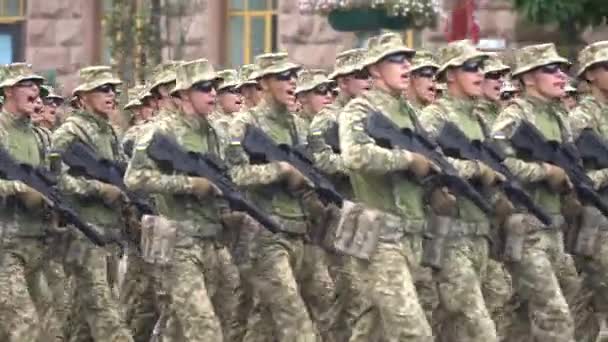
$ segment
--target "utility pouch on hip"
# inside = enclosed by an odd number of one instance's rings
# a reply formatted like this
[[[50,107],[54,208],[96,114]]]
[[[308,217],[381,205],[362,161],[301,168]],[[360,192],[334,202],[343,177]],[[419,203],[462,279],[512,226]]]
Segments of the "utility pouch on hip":
[[[324,242],[325,247],[331,250],[365,260],[369,260],[376,250],[379,240],[381,225],[382,212],[367,208],[361,204],[345,201],[342,208],[340,218],[328,224],[328,230]]]
[[[505,221],[504,225],[505,237],[503,256],[504,261],[513,262],[519,262],[522,258],[525,239],[529,229],[527,220],[525,218],[525,214],[515,214],[509,216]]]
[[[585,206],[582,211],[580,228],[576,237],[572,253],[578,256],[590,257],[595,255],[597,242],[599,237],[599,230],[603,220],[602,214],[596,209],[591,207]]]
[[[431,215],[429,221],[428,230],[424,243],[421,261],[421,265],[425,267],[429,267],[436,270],[442,269],[445,243],[449,235],[452,218],[447,216]]]
[[[151,264],[166,265],[170,263],[172,259],[177,239],[177,222],[169,220],[161,216],[143,215],[141,225],[141,241],[142,257],[144,261]]]

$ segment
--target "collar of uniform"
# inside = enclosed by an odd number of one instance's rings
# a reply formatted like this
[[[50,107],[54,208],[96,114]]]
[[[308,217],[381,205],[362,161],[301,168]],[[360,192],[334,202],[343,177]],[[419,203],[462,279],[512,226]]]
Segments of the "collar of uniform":
[[[532,104],[533,106],[542,110],[554,110],[555,105],[559,105],[559,101],[555,100],[553,101],[533,96],[527,95],[527,94],[522,97],[526,100],[526,101]]]
[[[343,93],[341,91],[333,103],[341,108],[345,107],[347,105],[351,98],[350,98]]]
[[[82,111],[75,113],[78,115],[96,124],[100,130],[104,131],[108,131],[112,129],[112,127],[109,121],[109,119],[105,119],[97,115],[90,113],[86,111]]]
[[[608,103],[601,102],[601,101],[591,94],[586,94],[579,100],[578,106],[583,108],[586,112],[588,110],[602,113],[608,117]]]
[[[12,126],[16,128],[24,128],[31,127],[31,121],[29,117],[15,115],[15,114],[6,111],[2,111],[0,115],[3,121]]]
[[[209,126],[208,119],[204,117],[198,116],[187,116],[182,114],[178,116],[185,125],[186,125],[194,130],[204,130]]]
[[[264,112],[266,116],[273,120],[280,121],[288,120],[291,114],[287,108],[283,106],[274,105],[270,103],[263,99],[257,107],[263,112]]]
[[[476,101],[472,99],[466,98],[457,98],[447,94],[439,101],[448,102],[452,108],[458,110],[459,112],[472,114],[475,107]]]
[[[494,101],[484,98],[483,98],[477,101],[476,108],[480,110],[483,114],[491,112],[493,114],[497,114],[499,110],[499,104]]]

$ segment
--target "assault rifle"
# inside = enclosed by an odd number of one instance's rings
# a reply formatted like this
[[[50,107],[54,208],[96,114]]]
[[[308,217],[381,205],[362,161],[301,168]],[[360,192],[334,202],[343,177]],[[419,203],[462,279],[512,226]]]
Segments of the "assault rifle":
[[[589,164],[594,168],[599,169],[608,168],[608,144],[596,133],[591,129],[584,129],[579,136],[576,142],[576,146],[585,165]]]
[[[61,155],[64,163],[69,166],[71,174],[82,176],[115,186],[120,189],[137,208],[140,215],[146,214],[150,215],[155,213],[153,206],[145,197],[129,190],[124,183],[123,179],[126,168],[126,165],[115,161],[99,158],[96,153],[91,147],[80,141],[74,141]]]
[[[222,193],[222,197],[226,199],[230,206],[233,210],[246,212],[248,214],[273,233],[280,231],[280,225],[268,215],[251,203],[237,190],[237,186],[226,176],[227,170],[226,166],[216,157],[206,154],[202,154],[185,150],[181,147],[172,139],[164,135],[156,133],[153,137],[153,139],[147,149],[148,155],[163,168],[173,170],[191,176],[206,178],[220,189]]]
[[[252,125],[248,125],[246,131],[245,136],[242,142],[242,146],[249,156],[252,163],[266,163],[276,161],[281,161],[288,162],[313,183],[315,190],[322,199],[335,204],[341,207],[344,200],[343,196],[336,191],[331,181],[324,176],[322,172],[315,167],[313,161],[297,148],[284,144],[278,144],[258,127]]]
[[[111,242],[115,242],[120,244],[120,241],[111,241],[100,235],[93,227],[81,220],[75,211],[66,202],[58,191],[54,187],[56,181],[50,171],[40,168],[36,168],[31,165],[20,163],[13,159],[7,151],[0,147],[0,178],[12,181],[20,181],[30,187],[39,192],[51,202],[52,209],[57,212],[62,220],[78,229],[90,240],[95,244],[99,246],[104,246]]]
[[[500,184],[500,186],[511,202],[523,206],[543,223],[548,226],[551,225],[552,219],[541,208],[537,206],[521,186],[514,175],[510,171],[503,163],[505,156],[499,146],[487,140],[483,141],[475,140],[470,140],[453,122],[448,122],[444,124],[437,141],[446,156],[462,159],[471,160],[477,160],[482,162],[494,170],[502,174],[506,177],[506,181]]]
[[[423,182],[429,181],[432,184],[446,187],[456,194],[467,198],[486,214],[490,214],[492,211],[483,197],[470,183],[460,177],[457,170],[449,163],[441,153],[437,151],[437,145],[422,131],[415,132],[408,128],[400,128],[386,116],[379,112],[374,112],[369,115],[367,122],[366,129],[367,134],[374,139],[378,145],[387,148],[398,148],[421,154],[441,168],[441,172],[432,176]]]
[[[339,127],[337,123],[336,122],[332,122],[326,131],[324,132],[323,137],[325,141],[326,144],[331,147],[333,152],[336,153],[340,153],[341,151],[339,139]]]
[[[579,199],[585,205],[595,206],[604,216],[608,217],[608,207],[593,187],[593,182],[586,174],[581,162],[581,158],[574,144],[562,144],[556,141],[549,141],[545,139],[541,132],[527,121],[523,120],[515,131],[510,140],[512,145],[521,156],[534,160],[549,163],[558,166],[564,170],[572,182]]]

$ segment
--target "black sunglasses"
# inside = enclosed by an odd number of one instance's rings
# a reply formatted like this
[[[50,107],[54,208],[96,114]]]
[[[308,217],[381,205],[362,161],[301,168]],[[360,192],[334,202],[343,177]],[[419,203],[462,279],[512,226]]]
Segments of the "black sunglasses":
[[[479,59],[471,59],[473,60],[469,60],[465,61],[461,66],[461,69],[466,72],[479,72],[484,66],[484,61]]]
[[[545,65],[538,68],[540,71],[546,74],[555,74],[559,72],[567,73],[568,70],[567,65],[560,63],[552,63],[554,64]]]
[[[116,89],[114,85],[110,84],[105,84],[95,88],[94,89],[93,91],[98,92],[105,93],[109,93],[111,92],[116,93]]]
[[[600,62],[593,64],[592,68],[600,68],[604,70],[608,71],[608,61],[602,61],[604,62]]]
[[[196,91],[207,93],[209,93],[217,89],[217,83],[213,81],[202,81],[204,82],[199,82],[193,85],[192,86],[191,88]]]
[[[428,78],[432,78],[435,76],[436,72],[437,69],[430,67],[424,67],[413,71],[412,74],[413,76],[417,77]]]
[[[502,72],[489,72],[484,75],[485,80],[486,79],[495,80],[500,80],[504,75],[504,73]]]
[[[413,55],[405,53],[395,53],[387,56],[382,59],[392,63],[401,64],[412,59]]]
[[[219,93],[225,93],[236,94],[240,94],[240,89],[238,89],[235,87],[228,87],[220,90]]]
[[[312,89],[314,94],[324,96],[328,94],[331,94],[332,90],[332,88],[327,85],[320,85]]]
[[[293,70],[288,70],[283,72],[272,75],[274,78],[280,81],[288,81],[292,79],[296,79],[297,77],[297,72]]]
[[[43,104],[46,106],[50,106],[59,107],[63,102],[63,100],[55,98],[43,98]]]
[[[359,80],[368,80],[370,76],[369,72],[365,69],[363,70],[359,70],[352,73],[352,77]]]

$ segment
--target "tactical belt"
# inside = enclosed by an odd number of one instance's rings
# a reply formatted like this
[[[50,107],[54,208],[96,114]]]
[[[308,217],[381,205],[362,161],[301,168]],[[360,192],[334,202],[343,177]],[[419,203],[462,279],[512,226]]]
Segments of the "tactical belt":
[[[386,242],[395,242],[400,240],[405,235],[422,234],[426,226],[426,220],[408,220],[399,216],[389,213],[383,211],[382,216],[379,220],[380,227],[379,236],[379,241]]]
[[[561,230],[565,224],[565,220],[563,216],[559,214],[550,215],[552,222],[551,226],[547,226],[540,222],[537,217],[531,214],[527,214],[528,218],[527,222],[530,226],[529,227],[528,234],[533,233],[538,231],[557,230]]]
[[[271,218],[281,225],[281,230],[287,233],[302,235],[306,234],[308,231],[308,223],[304,220],[295,220],[283,218],[275,215],[271,215]]]
[[[490,230],[490,222],[467,222],[456,219],[454,219],[449,231],[448,237],[460,237],[483,236],[489,236]]]

